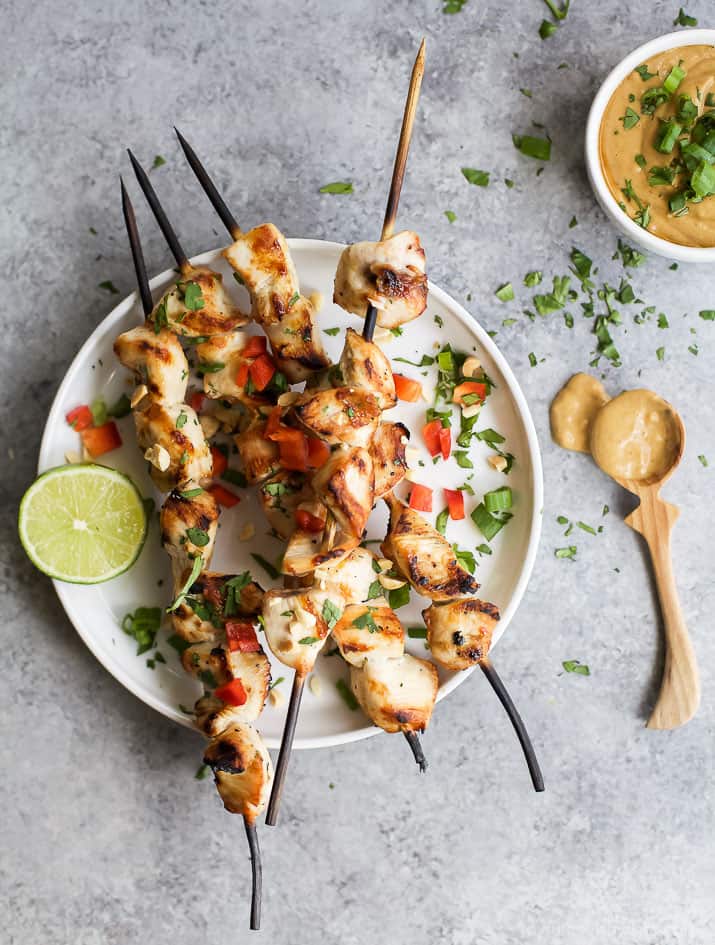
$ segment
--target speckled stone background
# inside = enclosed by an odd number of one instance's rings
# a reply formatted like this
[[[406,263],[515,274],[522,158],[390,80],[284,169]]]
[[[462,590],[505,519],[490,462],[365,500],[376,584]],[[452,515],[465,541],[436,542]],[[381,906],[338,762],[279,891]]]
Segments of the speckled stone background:
[[[61,377],[81,343],[116,300],[97,286],[110,278],[124,296],[134,284],[120,212],[117,174],[129,170],[123,149],[130,144],[147,163],[158,153],[168,161],[154,176],[191,252],[216,246],[223,237],[181,158],[170,127],[176,122],[198,147],[246,224],[272,219],[288,234],[350,241],[378,233],[409,68],[421,35],[428,36],[428,67],[399,219],[422,234],[433,277],[496,334],[527,394],[542,443],[546,486],[543,538],[533,580],[497,657],[539,749],[548,791],[534,795],[510,727],[482,677],[476,676],[440,706],[425,741],[432,768],[420,778],[400,741],[384,737],[295,757],[281,829],[261,831],[266,873],[263,939],[279,945],[433,945],[672,945],[710,945],[715,938],[713,528],[715,326],[696,315],[715,306],[712,271],[653,258],[630,273],[637,295],[669,316],[669,329],[632,323],[639,306],[623,307],[624,325],[615,331],[624,366],[604,371],[610,391],[643,383],[678,404],[690,433],[685,461],[666,494],[684,509],[673,542],[683,606],[700,659],[704,696],[699,716],[681,732],[657,733],[643,729],[659,675],[659,620],[644,548],[621,520],[632,504],[583,457],[561,453],[548,440],[547,403],[564,379],[590,361],[594,337],[577,307],[572,331],[557,314],[533,324],[521,314],[531,295],[520,283],[530,268],[563,274],[572,244],[592,255],[603,279],[619,284],[615,233],[595,205],[582,168],[582,136],[589,102],[606,71],[638,43],[671,29],[677,0],[578,0],[557,35],[543,42],[536,32],[547,8],[538,0],[467,3],[460,15],[443,15],[439,0],[265,2],[29,3],[4,0],[0,95],[3,330],[1,358],[3,667],[1,737],[0,941],[9,943],[190,945],[247,941],[247,859],[241,825],[224,813],[209,781],[194,781],[200,741],[147,708],[119,686],[80,643],[47,582],[32,569],[15,540],[16,504],[33,477],[44,419]],[[553,138],[553,159],[544,170],[512,149],[510,133],[528,130],[541,122]],[[147,259],[154,272],[169,266],[168,252],[137,198]],[[561,514],[605,527],[597,538],[577,530],[567,542],[555,520]],[[493,172],[488,189],[470,186],[459,173],[464,164]],[[352,197],[320,196],[319,186],[339,178],[355,181]],[[492,294],[507,279],[517,287],[517,301],[502,305]],[[687,11],[714,26],[710,3],[690,0]],[[587,662],[590,678],[562,673],[562,660]],[[575,541],[577,560],[556,560],[553,549]]]

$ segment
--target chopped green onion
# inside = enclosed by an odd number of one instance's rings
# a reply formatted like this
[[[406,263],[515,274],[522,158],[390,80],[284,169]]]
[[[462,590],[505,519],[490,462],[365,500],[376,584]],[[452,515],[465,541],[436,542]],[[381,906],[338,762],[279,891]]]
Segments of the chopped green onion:
[[[486,510],[490,513],[508,511],[512,506],[512,489],[508,486],[503,486],[484,494],[483,500]]]
[[[427,629],[423,627],[408,627],[407,630],[408,637],[412,639],[427,639]]]
[[[660,130],[654,146],[661,153],[671,153],[678,138],[682,131],[682,126],[673,120],[661,121]]]
[[[686,75],[685,71],[679,65],[675,65],[670,71],[663,83],[663,86],[669,94],[675,92]]]

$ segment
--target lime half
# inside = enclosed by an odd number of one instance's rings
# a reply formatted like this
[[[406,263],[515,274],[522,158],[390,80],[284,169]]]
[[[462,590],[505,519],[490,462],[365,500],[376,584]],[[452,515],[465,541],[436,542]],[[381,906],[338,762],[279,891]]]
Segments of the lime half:
[[[23,547],[35,566],[50,577],[70,583],[94,584],[106,581],[126,571],[139,556],[145,540],[147,524],[142,498],[131,479],[114,469],[94,464],[74,464],[51,469],[39,477],[29,488],[21,501],[19,515],[19,534]]]

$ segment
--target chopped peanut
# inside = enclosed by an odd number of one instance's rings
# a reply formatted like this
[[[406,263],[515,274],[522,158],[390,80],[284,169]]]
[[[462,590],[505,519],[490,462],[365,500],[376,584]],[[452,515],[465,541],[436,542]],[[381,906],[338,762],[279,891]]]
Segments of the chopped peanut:
[[[158,444],[154,444],[152,447],[148,448],[144,454],[144,458],[160,471],[164,472],[169,468],[171,461],[170,455],[165,448]]]
[[[491,466],[497,471],[502,472],[506,469],[507,465],[507,458],[499,454],[494,454],[489,456],[488,457],[488,461]]]

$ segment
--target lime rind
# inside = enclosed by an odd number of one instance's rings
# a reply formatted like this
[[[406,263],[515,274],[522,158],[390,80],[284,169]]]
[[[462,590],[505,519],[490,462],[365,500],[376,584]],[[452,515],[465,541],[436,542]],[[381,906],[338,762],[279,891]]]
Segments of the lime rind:
[[[130,478],[117,470],[97,464],[82,463],[52,468],[44,473],[29,487],[20,504],[18,523],[19,536],[24,549],[35,566],[49,577],[68,583],[89,585],[103,583],[124,573],[133,565],[141,553],[147,535],[147,520],[142,497]]]

